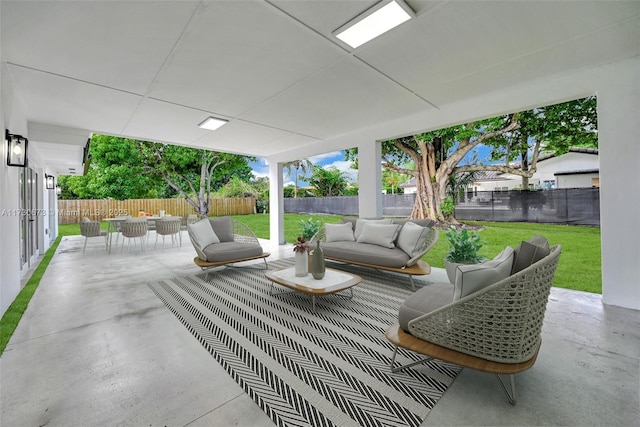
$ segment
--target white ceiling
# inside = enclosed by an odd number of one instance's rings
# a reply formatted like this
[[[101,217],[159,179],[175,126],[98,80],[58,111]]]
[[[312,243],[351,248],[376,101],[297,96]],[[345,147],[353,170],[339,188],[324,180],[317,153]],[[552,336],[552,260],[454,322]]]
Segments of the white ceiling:
[[[63,174],[81,158],[81,149],[91,132],[117,135],[265,157],[284,158],[302,153],[318,154],[344,136],[410,116],[442,113],[468,98],[488,97],[507,88],[535,81],[545,85],[545,78],[640,55],[640,1],[407,1],[418,17],[353,51],[331,36],[332,32],[372,5],[378,0],[336,1],[291,0],[253,1],[0,1],[2,80],[20,100],[28,121],[30,141],[52,170]],[[209,115],[229,119],[229,123],[216,131],[201,130],[196,125]],[[493,111],[502,113],[505,107],[494,100]],[[64,144],[76,151],[74,155],[55,146]],[[394,136],[381,131],[377,138]],[[405,129],[408,134],[423,129]]]

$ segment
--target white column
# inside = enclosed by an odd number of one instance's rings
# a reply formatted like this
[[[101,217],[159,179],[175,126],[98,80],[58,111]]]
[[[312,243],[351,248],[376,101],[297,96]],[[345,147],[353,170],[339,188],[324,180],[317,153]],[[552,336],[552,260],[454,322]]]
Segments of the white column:
[[[382,194],[381,171],[381,144],[379,141],[362,143],[358,145],[358,164],[359,168],[358,173],[359,197],[359,217],[375,217],[382,216]]]
[[[640,201],[638,169],[640,162],[640,129],[638,119],[640,115],[640,74],[637,67],[640,61],[633,61],[631,66],[623,69],[602,83],[597,91],[600,174],[600,194],[603,303],[640,310]]]
[[[273,245],[280,245],[284,244],[284,216],[283,181],[283,163],[268,160],[269,168],[269,187],[270,185],[269,200],[270,230],[270,240]]]

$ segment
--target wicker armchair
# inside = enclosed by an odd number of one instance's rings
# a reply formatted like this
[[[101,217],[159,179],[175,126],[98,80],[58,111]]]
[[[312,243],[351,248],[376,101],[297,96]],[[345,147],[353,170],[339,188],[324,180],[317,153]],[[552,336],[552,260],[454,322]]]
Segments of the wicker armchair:
[[[561,245],[551,246],[550,254],[528,267],[483,289],[409,321],[409,334],[396,323],[385,332],[387,339],[396,345],[390,367],[395,372],[433,359],[437,359],[496,375],[503,390],[512,404],[516,403],[514,374],[530,368],[535,362],[541,343],[541,330],[549,294],[561,250]],[[426,359],[403,366],[395,366],[398,346],[425,355]],[[511,391],[507,389],[499,375],[509,375]]]
[[[172,242],[172,247],[177,238],[179,242],[179,246],[182,246],[181,231],[181,221],[180,217],[165,217],[156,221],[156,237],[154,245],[154,250],[158,240],[158,236],[162,236],[163,249],[164,247],[165,236],[171,236]]]
[[[133,218],[122,222],[120,228],[121,226],[121,232],[123,239],[121,250],[122,251],[124,247],[125,238],[129,239],[128,240],[128,249],[130,249],[130,244],[132,239],[140,238],[141,246],[142,251],[145,251],[145,241],[147,237],[148,227],[148,223],[146,218]],[[135,246],[135,240],[134,243]]]
[[[85,240],[83,248],[83,256],[85,253],[87,242],[90,237],[103,237],[105,241],[105,249],[108,249],[108,235],[107,231],[101,230],[101,223],[98,221],[92,221],[87,218],[83,218],[79,225],[80,225],[80,229],[81,235],[85,237]]]
[[[209,244],[204,247],[200,244],[200,240],[197,227],[202,221],[187,225],[187,228],[190,240],[198,256],[194,258],[194,263],[200,267],[203,271],[208,271],[208,269],[256,259],[264,259],[265,269],[269,268],[266,259],[271,253],[264,252],[256,236],[250,228],[245,224],[227,217],[208,219],[216,235],[220,242]]]

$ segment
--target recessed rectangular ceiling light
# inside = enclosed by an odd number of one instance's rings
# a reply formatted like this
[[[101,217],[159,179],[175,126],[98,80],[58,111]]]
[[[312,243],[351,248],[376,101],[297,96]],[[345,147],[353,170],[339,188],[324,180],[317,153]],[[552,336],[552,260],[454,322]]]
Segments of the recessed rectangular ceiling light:
[[[391,1],[383,1],[352,20],[338,29],[333,34],[354,49],[386,32],[408,20],[415,17],[415,13],[410,8],[410,7],[400,0],[393,0]]]
[[[215,118],[210,116],[203,121],[197,126],[204,129],[215,130],[219,128],[228,122],[228,120],[221,119],[219,118]]]

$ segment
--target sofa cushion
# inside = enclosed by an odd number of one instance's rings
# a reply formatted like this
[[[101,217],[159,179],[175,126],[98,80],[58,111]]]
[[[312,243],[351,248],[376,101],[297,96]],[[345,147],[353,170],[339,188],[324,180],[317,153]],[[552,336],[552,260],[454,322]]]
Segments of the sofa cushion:
[[[364,224],[368,223],[381,224],[391,224],[391,220],[389,219],[364,219],[358,218],[356,221],[354,229],[354,236],[356,240],[358,239],[361,233],[364,226]]]
[[[398,248],[391,249],[372,244],[342,241],[338,242],[325,243],[322,246],[325,257],[352,262],[396,268],[400,268],[406,265],[409,257],[405,252]]]
[[[549,255],[550,251],[549,245],[547,239],[544,237],[536,235],[527,241],[522,241],[520,245],[514,250],[514,260],[511,272],[512,275],[528,267],[548,255]]]
[[[438,283],[436,284],[430,284],[415,292],[404,301],[399,310],[398,316],[398,320],[401,328],[408,332],[408,325],[410,321],[423,315],[429,313],[446,305],[453,301],[454,287],[448,283]]]
[[[228,216],[224,216],[226,217],[208,218],[214,231],[218,237],[220,242],[230,242],[234,241],[232,225],[231,218]]]
[[[395,246],[394,242],[401,226],[394,224],[383,224],[370,222],[366,222],[363,226],[360,234],[356,241],[359,243],[364,243],[373,244],[387,248],[394,248]]]
[[[509,276],[511,272],[514,256],[514,249],[508,246],[500,253],[493,260],[477,264],[461,264],[456,268],[454,296],[454,300],[459,299],[478,291]]]
[[[199,221],[188,226],[189,232],[200,248],[204,248],[212,244],[220,243],[220,240],[217,235],[214,231],[208,219],[204,219]]]
[[[211,262],[221,262],[246,258],[249,258],[261,255],[263,252],[261,246],[254,244],[235,242],[219,242],[221,243],[212,244],[204,248],[203,251],[206,257],[206,261]]]
[[[397,239],[397,246],[408,254],[412,258],[418,255],[423,248],[430,229],[416,224],[412,222],[407,222],[402,226]]]
[[[353,241],[355,240],[351,223],[331,224],[327,223],[329,224],[325,224],[325,237],[326,242],[345,241]]]

